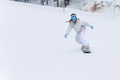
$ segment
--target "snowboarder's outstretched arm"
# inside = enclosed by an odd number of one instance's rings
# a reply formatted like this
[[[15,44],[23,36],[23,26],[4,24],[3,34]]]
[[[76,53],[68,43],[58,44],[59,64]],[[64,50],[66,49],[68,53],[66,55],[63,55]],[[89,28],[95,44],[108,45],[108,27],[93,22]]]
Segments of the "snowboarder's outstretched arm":
[[[84,24],[92,29],[95,28],[93,26],[86,22],[84,22]]]
[[[71,31],[73,27],[74,26],[70,23],[65,35],[64,36],[66,39],[67,37]]]

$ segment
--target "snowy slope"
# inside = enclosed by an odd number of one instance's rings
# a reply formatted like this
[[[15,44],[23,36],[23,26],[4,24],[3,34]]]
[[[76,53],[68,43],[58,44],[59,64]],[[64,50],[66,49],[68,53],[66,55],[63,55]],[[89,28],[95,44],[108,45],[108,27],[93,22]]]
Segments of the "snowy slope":
[[[119,12],[120,14],[120,0],[71,0],[69,6],[68,4],[67,8],[71,8],[76,9],[82,11],[88,12],[103,13],[109,14],[114,13],[119,16],[120,16]],[[46,5],[46,3],[45,2],[44,6],[53,6],[56,7],[57,6],[57,2],[53,0],[48,0],[48,5]],[[41,5],[41,4],[40,0],[29,0],[25,3],[29,3]],[[59,5],[60,7],[64,7],[64,1],[63,0],[59,0]],[[19,3],[19,1],[22,2],[20,1],[24,2],[24,0],[22,1],[23,0],[18,0]]]
[[[119,48],[120,40],[119,36],[120,32],[119,22],[120,18],[116,16],[113,20],[113,15],[100,14],[96,14],[81,12],[71,9],[65,9],[64,13],[62,8],[45,7],[36,5],[20,3],[16,2],[5,1],[1,1],[0,4],[0,80],[120,80],[120,66],[119,59],[120,54]],[[90,30],[89,28],[87,34],[86,32],[86,37],[90,44],[91,44],[92,54],[83,54],[80,50],[81,45],[77,44],[74,40],[75,33],[74,30],[71,32],[67,39],[63,38],[68,25],[65,21],[69,19],[69,15],[73,12],[77,14],[79,18],[88,22],[94,25],[94,30]]]
[[[73,8],[79,10],[90,12],[104,13],[105,13],[109,14],[114,12],[114,8],[115,10],[115,12],[118,16],[120,12],[120,0],[73,0],[75,1],[71,1],[70,5],[67,7]],[[94,6],[94,4],[98,5],[95,7],[97,8],[94,12],[92,9]],[[115,7],[116,5],[116,9]]]

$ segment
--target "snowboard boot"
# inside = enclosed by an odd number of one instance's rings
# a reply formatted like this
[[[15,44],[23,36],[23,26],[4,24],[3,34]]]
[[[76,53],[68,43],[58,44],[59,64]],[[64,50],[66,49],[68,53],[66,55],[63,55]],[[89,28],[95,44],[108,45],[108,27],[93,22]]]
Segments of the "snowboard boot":
[[[82,46],[81,49],[84,53],[91,53],[90,48],[89,46]]]

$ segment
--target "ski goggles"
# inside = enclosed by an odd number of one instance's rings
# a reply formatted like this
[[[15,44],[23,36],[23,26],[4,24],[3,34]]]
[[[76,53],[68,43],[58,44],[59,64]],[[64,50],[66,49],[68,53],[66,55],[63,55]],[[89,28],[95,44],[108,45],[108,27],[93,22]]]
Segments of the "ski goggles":
[[[77,20],[77,18],[74,14],[73,16],[72,14],[71,19],[73,21]]]

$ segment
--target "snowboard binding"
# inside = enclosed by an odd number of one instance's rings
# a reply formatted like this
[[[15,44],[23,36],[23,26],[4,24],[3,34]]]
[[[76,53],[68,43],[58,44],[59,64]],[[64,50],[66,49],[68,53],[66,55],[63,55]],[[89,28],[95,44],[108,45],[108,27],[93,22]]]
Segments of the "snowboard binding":
[[[89,46],[82,46],[81,49],[83,53],[91,53],[90,48]]]

